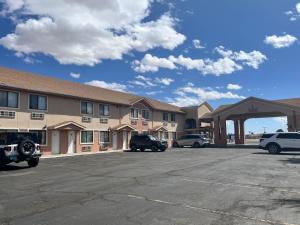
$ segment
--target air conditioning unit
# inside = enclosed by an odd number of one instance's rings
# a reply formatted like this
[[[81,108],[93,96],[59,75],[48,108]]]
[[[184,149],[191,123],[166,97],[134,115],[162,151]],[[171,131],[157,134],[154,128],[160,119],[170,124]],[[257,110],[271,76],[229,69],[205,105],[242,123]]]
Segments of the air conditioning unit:
[[[5,118],[14,119],[16,116],[16,112],[14,111],[0,111],[0,118]]]
[[[168,122],[163,122],[163,126],[168,126]]]
[[[148,126],[148,122],[147,121],[143,121],[142,124],[144,126]]]
[[[131,125],[137,125],[137,120],[131,120]]]
[[[83,116],[82,118],[82,122],[87,123],[91,123],[92,118],[87,116]]]
[[[100,123],[104,124],[108,124],[108,118],[100,118]]]
[[[34,120],[44,120],[44,118],[45,114],[43,113],[32,112],[31,115],[31,119]]]
[[[89,152],[93,149],[92,148],[91,146],[83,146],[81,150],[83,151],[81,152]]]

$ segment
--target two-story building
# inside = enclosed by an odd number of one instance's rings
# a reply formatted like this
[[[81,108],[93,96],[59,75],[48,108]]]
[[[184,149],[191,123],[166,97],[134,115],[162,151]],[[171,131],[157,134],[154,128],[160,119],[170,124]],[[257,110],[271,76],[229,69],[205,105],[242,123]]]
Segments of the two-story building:
[[[32,132],[36,132],[44,154],[77,153],[87,151],[95,152],[110,149],[128,149],[128,144],[131,136],[137,133],[147,133],[152,134],[161,139],[167,139],[170,145],[172,140],[184,133],[184,129],[186,116],[186,112],[179,107],[155,100],[135,95],[82,84],[14,70],[5,68],[0,68],[0,140],[1,138],[1,132],[9,131]]]

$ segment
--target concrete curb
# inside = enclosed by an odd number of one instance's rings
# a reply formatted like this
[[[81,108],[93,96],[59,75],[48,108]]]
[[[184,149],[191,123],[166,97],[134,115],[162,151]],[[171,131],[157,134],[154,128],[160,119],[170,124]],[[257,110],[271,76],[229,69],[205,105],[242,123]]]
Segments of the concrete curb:
[[[114,151],[110,151],[94,152],[79,153],[69,154],[52,155],[43,155],[42,154],[41,159],[45,159],[60,158],[70,157],[79,156],[92,155],[97,154],[101,154],[118,153],[125,151],[123,150],[112,150]]]

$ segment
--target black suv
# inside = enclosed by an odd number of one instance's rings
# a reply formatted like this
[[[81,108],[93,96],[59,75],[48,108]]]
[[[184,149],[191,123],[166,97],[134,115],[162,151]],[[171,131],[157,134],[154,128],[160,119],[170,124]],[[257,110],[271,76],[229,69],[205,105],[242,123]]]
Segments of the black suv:
[[[168,145],[166,141],[162,141],[155,137],[151,135],[136,135],[132,137],[130,141],[130,148],[132,151],[136,151],[139,149],[140,151],[144,151],[146,149],[151,149],[152,151],[156,151],[161,150],[159,151],[164,151],[167,149]]]
[[[38,165],[40,156],[41,156],[40,149],[40,145],[36,143],[38,143],[38,138],[36,133],[24,132],[5,132],[0,134],[0,166],[2,166],[14,162],[18,163],[23,161],[27,161],[29,167],[35,167]]]

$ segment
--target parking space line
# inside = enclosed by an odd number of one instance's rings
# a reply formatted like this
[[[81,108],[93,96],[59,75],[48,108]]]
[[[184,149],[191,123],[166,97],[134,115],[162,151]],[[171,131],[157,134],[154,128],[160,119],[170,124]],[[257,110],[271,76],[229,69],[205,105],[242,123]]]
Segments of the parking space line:
[[[36,172],[30,171],[26,171],[28,172],[18,173],[10,174],[6,174],[0,175],[0,177],[14,177],[28,175],[35,173]]]
[[[230,216],[238,218],[245,220],[252,221],[269,224],[274,225],[297,225],[295,224],[288,223],[282,222],[276,222],[271,220],[263,219],[236,214],[223,211],[219,210],[217,210],[201,207],[194,206],[183,204],[172,202],[161,200],[156,199],[152,199],[142,196],[131,195],[127,195],[127,197],[146,201],[169,205],[174,206],[182,207],[195,210],[209,213],[214,214],[226,216]]]
[[[257,185],[253,184],[254,185],[248,184],[230,183],[217,182],[201,180],[193,180],[184,178],[183,180],[188,182],[197,183],[206,183],[212,185],[217,185],[228,186],[237,187],[253,189],[259,189],[264,190],[269,188],[276,189],[281,192],[284,192],[294,194],[300,194],[300,191],[293,191],[286,189],[278,187],[273,187]]]

